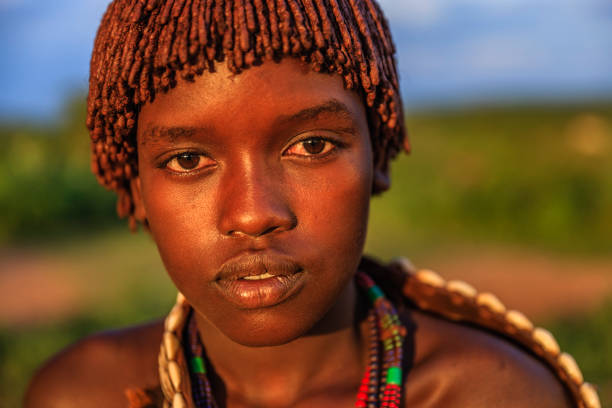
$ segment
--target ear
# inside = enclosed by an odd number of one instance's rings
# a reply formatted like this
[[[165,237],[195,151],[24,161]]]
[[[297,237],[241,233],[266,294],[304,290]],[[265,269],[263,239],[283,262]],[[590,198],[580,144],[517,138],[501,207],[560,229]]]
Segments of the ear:
[[[388,166],[383,166],[386,168],[380,168],[384,165],[377,165],[374,167],[373,180],[373,194],[378,194],[384,192],[390,188],[390,182],[389,171]]]
[[[143,201],[142,197],[141,182],[139,176],[130,179],[130,184],[131,194],[132,198],[134,207],[134,216],[136,220],[142,223],[146,223],[146,210]]]

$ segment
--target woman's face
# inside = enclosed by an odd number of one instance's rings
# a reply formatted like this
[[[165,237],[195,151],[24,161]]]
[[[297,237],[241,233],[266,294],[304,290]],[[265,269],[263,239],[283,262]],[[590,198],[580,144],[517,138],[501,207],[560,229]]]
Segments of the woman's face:
[[[321,320],[347,289],[361,257],[366,231],[370,195],[374,170],[366,115],[360,99],[355,93],[345,90],[340,76],[315,73],[290,58],[278,63],[267,62],[237,75],[232,74],[220,63],[215,74],[207,73],[191,82],[180,81],[176,88],[143,107],[139,116],[137,140],[138,144],[139,176],[133,183],[137,214],[146,218],[167,270],[176,285],[200,315],[232,340],[245,345],[267,345],[282,344],[308,332]]]

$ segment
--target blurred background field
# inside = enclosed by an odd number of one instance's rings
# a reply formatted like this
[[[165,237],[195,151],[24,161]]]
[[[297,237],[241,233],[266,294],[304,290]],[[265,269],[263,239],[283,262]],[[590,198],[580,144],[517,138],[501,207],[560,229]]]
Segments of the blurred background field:
[[[373,199],[367,252],[385,260],[403,254],[419,266],[432,268],[447,278],[464,279],[480,290],[496,293],[510,307],[519,309],[555,334],[562,348],[576,357],[587,380],[598,385],[604,407],[612,407],[612,74],[612,9],[609,2],[598,0],[511,0],[500,2],[473,0],[381,0],[395,36],[413,154],[399,157],[392,167],[392,190]],[[115,218],[115,196],[97,185],[89,170],[89,144],[84,125],[88,62],[95,30],[108,0],[38,2],[22,0],[0,1],[0,50],[4,56],[0,69],[0,340],[0,408],[19,407],[23,392],[36,367],[67,344],[94,332],[142,322],[165,315],[176,294],[150,238],[144,233],[130,234],[125,222]]]

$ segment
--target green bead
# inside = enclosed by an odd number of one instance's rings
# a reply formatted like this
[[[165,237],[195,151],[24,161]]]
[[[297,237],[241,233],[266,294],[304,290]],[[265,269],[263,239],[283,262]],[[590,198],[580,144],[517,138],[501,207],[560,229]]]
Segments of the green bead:
[[[382,291],[381,290],[378,286],[373,286],[369,288],[367,292],[371,302],[373,302],[380,298],[384,296]]]
[[[200,374],[206,374],[206,371],[203,359],[200,357],[193,357],[191,360],[191,369],[193,373]]]
[[[402,368],[393,366],[388,369],[387,376],[387,384],[394,384],[400,386],[402,385]]]

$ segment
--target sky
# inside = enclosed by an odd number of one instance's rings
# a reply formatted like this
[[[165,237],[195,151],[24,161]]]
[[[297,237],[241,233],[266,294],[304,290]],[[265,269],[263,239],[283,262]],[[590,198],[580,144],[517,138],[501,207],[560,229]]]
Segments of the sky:
[[[460,106],[466,104],[531,100],[569,101],[596,98],[612,99],[612,0],[379,0],[390,22],[397,47],[402,92],[406,107],[415,109],[442,106]],[[89,60],[95,31],[109,0],[0,0],[0,119],[21,118],[51,119],[61,111],[67,97],[86,90]]]

